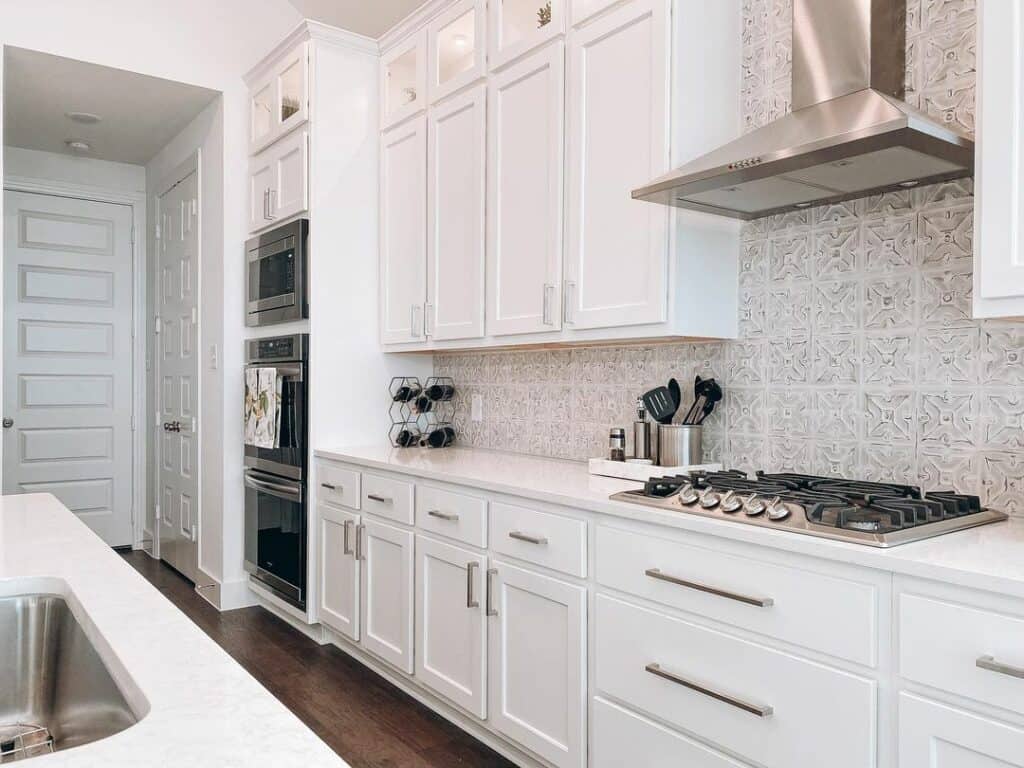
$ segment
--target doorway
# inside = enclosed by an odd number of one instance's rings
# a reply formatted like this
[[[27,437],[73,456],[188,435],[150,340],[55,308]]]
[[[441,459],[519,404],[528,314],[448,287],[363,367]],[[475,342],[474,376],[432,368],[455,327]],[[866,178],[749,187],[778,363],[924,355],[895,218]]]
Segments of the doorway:
[[[199,251],[200,147],[213,136],[211,110],[219,109],[219,93],[207,89],[20,48],[3,48],[3,98],[3,321],[3,493],[52,492],[108,545],[144,549],[196,581],[201,511],[199,438],[201,428],[199,350]]]

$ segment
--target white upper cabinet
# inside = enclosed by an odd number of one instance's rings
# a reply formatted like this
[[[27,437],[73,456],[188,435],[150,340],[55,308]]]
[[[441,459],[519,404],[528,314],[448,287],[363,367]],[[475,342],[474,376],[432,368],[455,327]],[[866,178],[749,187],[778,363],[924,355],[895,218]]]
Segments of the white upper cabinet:
[[[381,57],[381,76],[380,91],[382,128],[393,126],[423,111],[427,103],[427,79],[426,75],[427,57],[427,29],[423,28],[389,50]]]
[[[428,122],[428,226],[426,334],[438,340],[477,338],[484,334],[484,281],[486,164],[486,87],[482,84],[431,109]]]
[[[487,332],[495,336],[560,330],[563,215],[564,44],[559,40],[492,77],[489,83],[488,116],[488,175]]]
[[[976,158],[974,312],[976,317],[1024,317],[1024,206],[1019,202],[1024,188],[1024,69],[1019,65],[1024,45],[1024,0],[1001,0],[979,3]]]
[[[459,0],[429,24],[428,31],[428,65],[427,74],[429,99],[432,104],[482,78],[486,73],[486,2],[482,0]]]
[[[249,206],[250,231],[257,231],[274,225],[288,218],[305,212],[309,209],[308,150],[308,131],[300,129],[279,140],[250,159]]]
[[[489,59],[491,71],[496,70],[564,33],[566,24],[565,0],[493,0],[490,4],[490,42]]]
[[[565,326],[579,329],[624,326],[665,322],[667,312],[668,208],[632,200],[628,191],[666,172],[669,164],[668,109],[670,75],[668,49],[667,0],[635,0],[574,33],[570,42],[568,132],[569,233],[565,267]]]
[[[420,116],[393,129],[383,135],[381,144],[380,233],[380,281],[381,341],[385,343],[422,342],[424,338],[424,322],[426,246],[426,117]]]
[[[309,43],[303,42],[273,63],[266,72],[250,89],[250,153],[254,154],[309,119]]]

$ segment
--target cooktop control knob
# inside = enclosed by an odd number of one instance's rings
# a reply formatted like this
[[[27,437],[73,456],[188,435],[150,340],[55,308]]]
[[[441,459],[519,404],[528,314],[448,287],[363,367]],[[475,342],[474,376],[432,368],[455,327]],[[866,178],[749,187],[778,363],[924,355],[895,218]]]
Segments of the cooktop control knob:
[[[743,505],[742,499],[737,496],[734,491],[729,491],[721,498],[720,505],[722,511],[728,514],[733,514],[739,511]]]
[[[782,521],[789,517],[791,513],[788,507],[776,496],[768,505],[766,511],[767,517],[773,521]]]
[[[766,507],[765,501],[754,494],[747,499],[744,505],[744,511],[747,516],[754,517],[764,514]]]
[[[685,505],[691,505],[697,502],[700,498],[698,491],[689,482],[680,489],[678,496],[680,502]]]
[[[700,499],[701,506],[705,509],[711,509],[718,505],[722,498],[720,494],[712,489],[707,489]]]

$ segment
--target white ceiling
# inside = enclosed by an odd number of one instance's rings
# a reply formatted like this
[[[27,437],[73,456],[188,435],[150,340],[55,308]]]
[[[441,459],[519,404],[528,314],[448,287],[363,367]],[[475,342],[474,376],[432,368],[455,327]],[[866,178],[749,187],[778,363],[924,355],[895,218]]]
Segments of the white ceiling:
[[[376,39],[422,4],[425,0],[290,0],[291,4],[305,17]]]
[[[74,155],[63,142],[68,139],[84,139],[92,145],[92,151],[86,156],[98,159],[144,165],[219,94],[212,90],[19,48],[6,47],[4,62],[4,143],[10,146]],[[101,122],[91,125],[76,124],[65,116],[65,112],[86,112],[100,115]]]

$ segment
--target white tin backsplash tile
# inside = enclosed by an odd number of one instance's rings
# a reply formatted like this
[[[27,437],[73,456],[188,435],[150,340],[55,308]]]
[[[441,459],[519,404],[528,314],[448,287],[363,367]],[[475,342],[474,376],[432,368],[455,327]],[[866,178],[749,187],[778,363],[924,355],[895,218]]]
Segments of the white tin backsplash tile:
[[[972,181],[960,180],[746,222],[739,256],[740,338],[736,342],[436,356],[435,373],[454,376],[460,386],[461,438],[465,444],[583,460],[606,452],[609,426],[629,426],[637,394],[674,376],[690,387],[694,375],[714,376],[725,386],[725,398],[705,432],[706,457],[741,469],[795,470],[917,483],[926,488],[950,487],[981,494],[987,504],[1024,516],[1024,324],[971,321],[973,212]],[[909,0],[907,100],[942,120],[973,132],[976,0]],[[790,108],[792,0],[744,0],[743,100],[747,130],[764,124]],[[468,423],[470,394],[484,397],[484,422]]]

